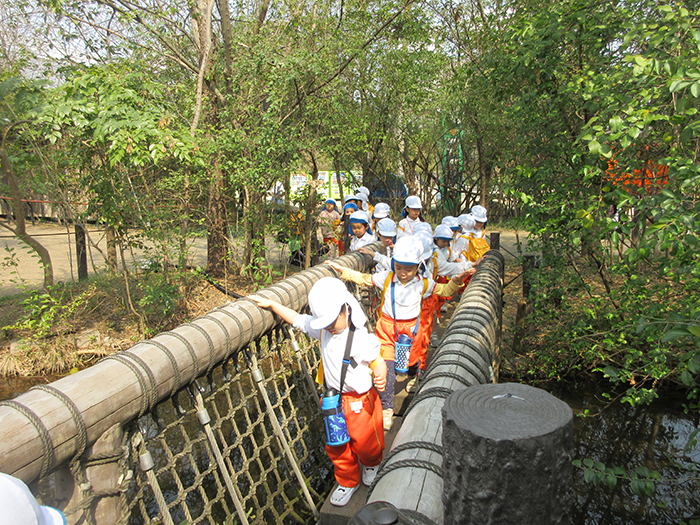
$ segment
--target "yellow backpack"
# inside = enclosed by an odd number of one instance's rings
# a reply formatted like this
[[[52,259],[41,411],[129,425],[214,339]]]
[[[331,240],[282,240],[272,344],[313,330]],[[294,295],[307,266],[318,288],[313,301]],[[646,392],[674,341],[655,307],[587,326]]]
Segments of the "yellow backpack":
[[[467,258],[470,262],[474,262],[485,255],[487,251],[490,251],[490,246],[486,240],[485,235],[479,238],[476,238],[473,233],[469,233],[468,237],[470,240],[467,253]]]

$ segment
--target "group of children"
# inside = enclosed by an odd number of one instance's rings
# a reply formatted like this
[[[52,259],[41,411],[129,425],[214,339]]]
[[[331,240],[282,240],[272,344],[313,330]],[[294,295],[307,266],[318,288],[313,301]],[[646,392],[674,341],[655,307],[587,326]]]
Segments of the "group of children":
[[[326,445],[326,450],[335,467],[335,477],[338,484],[330,499],[333,505],[342,506],[347,504],[360,483],[371,485],[382,458],[384,446],[384,432],[392,427],[396,376],[396,343],[408,337],[411,342],[408,363],[409,388],[413,388],[419,375],[425,368],[427,351],[435,318],[445,300],[460,291],[474,272],[488,248],[484,231],[487,220],[484,206],[474,206],[469,214],[445,218],[435,229],[422,219],[420,198],[414,195],[407,198],[398,225],[390,217],[391,208],[386,203],[378,203],[370,210],[367,188],[361,188],[358,194],[368,198],[349,199],[343,207],[353,233],[350,249],[373,255],[376,264],[374,274],[364,274],[341,266],[331,260],[326,261],[338,274],[341,279],[323,278],[312,287],[308,298],[311,315],[300,314],[274,301],[257,296],[250,296],[261,307],[270,309],[296,328],[320,340],[324,385],[342,393],[342,407],[350,439],[348,443],[337,446]],[[342,280],[381,290],[381,302],[374,335],[366,329],[367,317],[358,301],[347,290]],[[379,240],[386,246],[387,256],[364,247]]]

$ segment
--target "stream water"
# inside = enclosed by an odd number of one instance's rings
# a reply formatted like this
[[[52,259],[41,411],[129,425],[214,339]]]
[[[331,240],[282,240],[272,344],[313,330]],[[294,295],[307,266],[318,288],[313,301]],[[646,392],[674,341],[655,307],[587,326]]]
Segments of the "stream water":
[[[589,458],[608,467],[622,467],[631,475],[640,466],[659,473],[659,478],[654,484],[654,494],[640,497],[633,491],[629,480],[619,480],[612,490],[604,481],[596,485],[585,481],[583,469],[574,468],[571,515],[571,525],[646,524],[661,525],[700,522],[700,445],[692,439],[692,433],[700,426],[700,415],[697,410],[684,413],[683,406],[687,399],[681,394],[667,393],[660,399],[647,406],[634,407],[604,398],[598,385],[592,383],[584,385],[560,384],[551,390],[552,394],[567,402],[574,411],[574,457],[581,460]]]

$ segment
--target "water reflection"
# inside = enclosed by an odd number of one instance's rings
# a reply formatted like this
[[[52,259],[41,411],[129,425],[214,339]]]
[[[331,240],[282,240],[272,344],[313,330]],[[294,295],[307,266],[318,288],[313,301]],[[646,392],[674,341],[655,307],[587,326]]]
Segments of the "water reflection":
[[[653,495],[641,497],[633,492],[628,481],[620,480],[612,491],[604,482],[594,487],[585,481],[583,471],[575,468],[573,485],[571,523],[576,525],[639,524],[671,525],[700,518],[700,470],[698,466],[700,459],[700,445],[688,442],[692,432],[700,425],[700,417],[697,412],[687,414],[683,412],[684,396],[670,394],[648,406],[631,407],[618,401],[611,403],[601,396],[601,392],[590,386],[557,386],[551,393],[570,404],[576,416],[574,422],[575,459],[589,458],[604,463],[606,467],[624,467],[630,475],[637,467],[645,466],[651,471],[658,471],[660,475]]]

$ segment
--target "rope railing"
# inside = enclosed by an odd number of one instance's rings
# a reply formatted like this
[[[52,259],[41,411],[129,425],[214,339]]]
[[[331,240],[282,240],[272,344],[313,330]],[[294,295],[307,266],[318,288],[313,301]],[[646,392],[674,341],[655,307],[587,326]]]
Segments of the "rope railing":
[[[323,495],[330,489],[332,467],[324,453],[316,387],[311,376],[320,361],[319,349],[305,337],[293,337],[288,327],[279,328],[280,320],[249,299],[241,299],[222,306],[197,319],[106,358],[91,367],[52,383],[49,387],[34,388],[12,400],[0,403],[0,470],[25,480],[49,504],[65,511],[69,523],[149,523],[158,516],[164,523],[221,523],[235,516],[235,523],[305,522],[317,515]],[[336,275],[331,268],[320,264],[257,292],[299,311],[306,307],[308,291],[319,278]],[[372,258],[356,253],[340,257],[340,265],[367,272]],[[95,454],[105,436],[116,427],[124,433],[110,452]],[[96,473],[102,467],[87,463],[96,457],[108,464],[113,479],[108,489]]]

